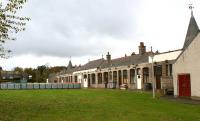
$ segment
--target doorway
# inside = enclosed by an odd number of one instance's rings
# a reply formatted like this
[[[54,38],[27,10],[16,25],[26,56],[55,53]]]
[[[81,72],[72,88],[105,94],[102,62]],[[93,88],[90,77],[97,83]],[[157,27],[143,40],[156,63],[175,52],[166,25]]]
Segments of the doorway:
[[[179,96],[184,97],[190,97],[191,95],[191,87],[190,74],[182,74],[178,75],[178,85],[179,89],[178,87],[179,91]]]

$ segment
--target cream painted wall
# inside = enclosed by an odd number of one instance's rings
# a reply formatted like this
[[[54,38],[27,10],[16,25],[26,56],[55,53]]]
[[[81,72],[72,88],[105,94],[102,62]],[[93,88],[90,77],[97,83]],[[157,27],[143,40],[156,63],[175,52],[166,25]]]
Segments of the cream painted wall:
[[[84,73],[93,72],[97,70],[98,69],[94,68],[92,69],[84,70],[80,71],[76,71],[72,73],[74,74]]]
[[[87,74],[93,72],[97,71],[96,70],[96,68],[91,69],[85,70],[73,72],[73,75],[77,75],[78,79],[78,82],[83,84],[81,85],[84,87],[88,87],[88,80],[86,79],[84,79],[83,74]]]
[[[156,62],[161,62],[167,60],[173,60],[177,58],[181,52],[181,50],[176,50],[178,51],[175,51],[164,53],[159,54],[154,56],[153,61]],[[149,63],[153,62],[152,61],[151,57],[149,57]]]
[[[200,32],[197,36],[189,46],[182,54],[178,59],[174,65],[173,68],[173,72],[174,94],[176,96],[178,96],[179,91],[178,93],[177,79],[177,75],[180,73],[190,73],[191,83],[191,96],[196,97],[200,97]]]

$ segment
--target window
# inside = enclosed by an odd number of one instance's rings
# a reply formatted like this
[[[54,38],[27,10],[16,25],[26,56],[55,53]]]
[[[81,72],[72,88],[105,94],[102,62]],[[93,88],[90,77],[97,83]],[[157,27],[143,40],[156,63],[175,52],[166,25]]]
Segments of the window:
[[[102,73],[98,73],[98,84],[102,84]]]
[[[77,76],[75,76],[75,82],[79,81],[77,80]]]
[[[113,74],[113,82],[117,82],[117,71],[114,71]]]
[[[168,76],[168,64],[166,64],[166,76]]]
[[[127,70],[123,70],[123,83],[126,84],[127,82]]]
[[[172,66],[172,64],[169,64],[169,68],[170,74],[169,72],[170,76],[172,76],[173,71]]]
[[[109,80],[112,80],[112,72],[109,72]]]
[[[158,66],[154,66],[154,75],[158,75],[161,76],[162,74],[162,65],[156,65]]]
[[[132,83],[136,83],[135,80],[136,82],[135,77],[135,71],[136,70],[132,69],[130,71],[130,82]]]
[[[147,68],[143,68],[143,83],[147,83],[149,80],[149,68],[145,67]]]
[[[137,75],[141,75],[139,74],[141,73],[140,68],[137,68]]]
[[[92,74],[92,84],[95,84],[95,74]]]

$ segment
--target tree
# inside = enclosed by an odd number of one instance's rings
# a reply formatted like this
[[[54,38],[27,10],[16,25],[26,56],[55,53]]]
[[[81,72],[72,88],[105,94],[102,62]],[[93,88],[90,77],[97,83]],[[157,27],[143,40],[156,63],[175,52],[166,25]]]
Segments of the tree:
[[[48,67],[48,65],[41,65],[34,69],[32,68],[28,68],[16,67],[13,69],[14,73],[16,73],[27,79],[28,82],[46,82],[46,79],[50,77],[48,76],[53,73],[54,73],[54,74],[67,69],[67,67],[61,66],[52,67]],[[29,76],[32,76],[32,78],[29,78]]]
[[[8,0],[5,2],[4,0],[4,3],[2,2],[0,2],[0,57],[1,57],[5,58],[7,53],[12,52],[9,50],[5,50],[3,46],[4,43],[8,40],[14,40],[17,38],[12,37],[11,34],[17,33],[21,31],[24,31],[25,29],[26,22],[30,20],[30,18],[26,17],[24,17],[16,16],[17,11],[21,9],[22,9],[24,2],[25,4],[27,0]],[[6,3],[8,4],[4,5]]]
[[[46,82],[47,77],[48,79],[49,72],[49,68],[45,65],[41,65],[43,66],[38,66],[36,72],[36,81],[39,82]]]
[[[24,75],[25,73],[28,77],[28,82],[35,82],[35,70],[31,68],[24,68]]]
[[[49,69],[49,73],[57,73],[63,70],[66,70],[67,68],[68,67],[60,66],[56,66],[54,67],[50,67]]]
[[[23,72],[23,68],[19,67],[15,67],[13,71],[19,74],[22,74]]]
[[[24,71],[23,68],[19,67],[15,67],[13,70],[13,74],[15,74],[19,76],[19,79],[22,79],[24,75]]]

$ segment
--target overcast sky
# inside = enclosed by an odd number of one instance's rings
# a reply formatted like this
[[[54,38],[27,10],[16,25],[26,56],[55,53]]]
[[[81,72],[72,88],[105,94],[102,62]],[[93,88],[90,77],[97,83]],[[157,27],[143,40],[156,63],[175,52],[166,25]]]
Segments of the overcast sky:
[[[147,47],[147,50],[150,50],[150,46],[153,46],[153,49],[161,52],[178,49],[182,48],[190,17],[190,11],[188,6],[191,2],[195,6],[194,15],[198,24],[200,23],[200,0],[55,0],[28,0],[23,9],[18,14],[32,18],[27,24],[26,31],[20,33],[16,35],[17,39],[16,41],[10,41],[6,43],[5,47],[12,50],[11,58],[7,59],[0,59],[0,65],[5,69],[11,69],[17,66],[24,67],[36,67],[40,65],[48,64],[50,66],[67,66],[70,56],[71,56],[72,63],[77,65],[86,63],[89,59],[91,60],[100,58],[109,51],[113,58],[124,56],[125,54],[129,55],[133,52],[138,52],[138,48],[139,42],[143,41]]]

